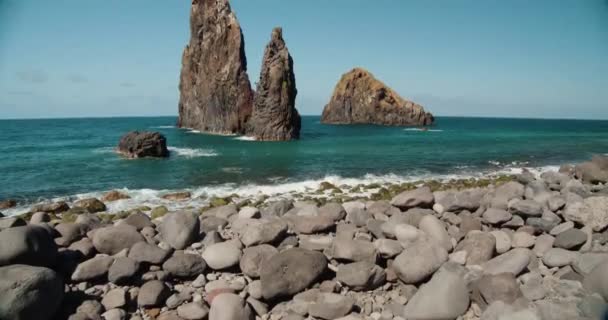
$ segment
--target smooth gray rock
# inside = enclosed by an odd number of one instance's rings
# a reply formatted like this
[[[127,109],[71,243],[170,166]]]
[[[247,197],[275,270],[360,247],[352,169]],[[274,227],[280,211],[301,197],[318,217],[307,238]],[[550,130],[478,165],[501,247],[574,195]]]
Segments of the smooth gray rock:
[[[464,271],[461,267],[449,263],[436,272],[428,283],[422,285],[416,293],[405,306],[403,314],[404,318],[413,320],[434,319],[455,319],[465,313],[469,306],[469,295],[466,282],[464,280]]]
[[[515,248],[484,263],[482,266],[484,273],[493,275],[497,274],[510,272],[515,275],[519,275],[528,265],[530,261],[531,253],[530,249],[520,248]]]
[[[512,214],[506,210],[493,208],[489,208],[484,212],[482,217],[483,217],[484,222],[488,223],[489,224],[494,224],[494,225],[503,223],[508,221],[512,219]]]
[[[114,258],[108,256],[100,255],[79,264],[76,269],[73,273],[71,277],[72,281],[76,282],[80,282],[93,280],[101,278],[106,276],[111,266],[114,261]]]
[[[55,226],[55,230],[57,230],[62,237],[56,239],[56,243],[62,246],[68,246],[74,242],[86,236],[86,234],[89,230],[87,226],[82,224],[74,223],[61,223]]]
[[[21,218],[19,217],[14,216],[10,217],[0,217],[0,231],[7,229],[16,227],[25,226],[27,225],[27,222]]]
[[[192,303],[187,303],[178,307],[177,310],[178,316],[184,319],[189,320],[201,320],[206,318],[209,313],[209,308],[202,303],[194,302],[190,302]]]
[[[246,275],[252,278],[260,278],[260,269],[264,261],[265,261],[276,254],[278,254],[278,250],[276,248],[269,245],[264,244],[258,246],[250,247],[243,250],[243,254],[239,264],[242,272]]]
[[[555,239],[553,236],[546,234],[542,234],[536,238],[536,241],[534,246],[532,250],[536,255],[538,257],[543,257],[546,252],[552,248],[554,243]]]
[[[420,282],[435,272],[444,262],[448,260],[448,254],[447,250],[438,244],[433,239],[423,238],[416,241],[410,246],[404,249],[402,253],[397,256],[393,262],[392,267],[400,279],[407,284],[415,284]]]
[[[583,202],[569,203],[563,213],[565,219],[591,227],[596,232],[603,230],[608,226],[608,216],[607,212],[608,204],[608,197],[602,196],[598,197],[596,196],[584,199]]]
[[[127,225],[123,225],[119,226],[113,226],[96,229],[93,238],[93,245],[98,252],[110,255],[116,254],[125,249],[130,249],[135,244],[145,240],[135,227]]]
[[[308,307],[308,311],[309,315],[318,318],[328,320],[337,319],[346,315],[352,311],[355,302],[352,298],[333,293],[328,293],[320,292],[312,303]]]
[[[120,257],[115,259],[114,263],[110,267],[108,271],[108,280],[113,283],[117,284],[121,284],[128,283],[135,275],[139,270],[140,266],[138,262],[132,259],[125,257]]]
[[[238,295],[230,293],[221,293],[213,299],[209,313],[209,320],[254,320],[254,315],[246,301]]]
[[[154,227],[154,225],[148,215],[141,212],[137,212],[132,214],[131,214],[126,218],[125,218],[123,222],[134,227],[138,230],[141,230],[146,227]]]
[[[202,257],[199,255],[187,253],[177,253],[163,263],[162,268],[171,276],[175,278],[192,278],[204,272],[206,268],[206,264]]]
[[[281,297],[289,297],[299,292],[308,287],[318,279],[325,270],[327,266],[327,261],[324,255],[318,252],[297,248],[292,248],[275,255],[263,263],[260,270],[260,277],[263,295],[266,300],[272,300]]]
[[[502,273],[491,275],[487,274],[481,277],[479,280],[475,281],[474,286],[480,293],[484,300],[488,305],[496,301],[502,301],[506,303],[511,304],[523,296],[514,274],[512,273]]]
[[[507,210],[509,201],[513,199],[520,199],[523,197],[525,188],[520,182],[511,181],[499,186],[498,186],[494,192],[494,196],[490,201],[489,207],[498,209]]]
[[[543,212],[543,208],[541,204],[533,200],[512,200],[509,204],[509,208],[510,212],[526,217],[536,217],[541,216]]]
[[[576,253],[571,251],[566,250],[561,248],[552,248],[545,253],[542,258],[543,263],[549,267],[562,267],[570,264],[574,262],[577,257]]]
[[[489,233],[477,231],[472,231],[456,247],[455,251],[463,251],[467,252],[466,265],[479,265],[488,261],[493,257],[496,247],[496,237]]]
[[[128,257],[136,261],[141,263],[143,262],[155,265],[159,265],[163,263],[169,256],[172,252],[170,250],[166,250],[161,248],[156,245],[145,242],[138,242],[132,246],[132,247],[129,251]]]
[[[453,249],[451,238],[447,232],[445,225],[437,218],[431,215],[425,215],[419,222],[419,229],[425,233],[431,238],[438,242],[441,246],[449,252]]]
[[[576,259],[572,265],[573,269],[578,273],[584,276],[588,274],[596,267],[602,263],[608,261],[608,253],[604,252],[590,252],[588,253],[583,253]]]
[[[358,227],[362,227],[366,225],[368,220],[374,219],[371,213],[364,209],[358,209],[351,212],[351,213],[347,215],[346,220],[349,223],[351,223]]]
[[[353,290],[358,291],[373,290],[384,284],[386,280],[386,273],[384,269],[373,263],[368,261],[361,261],[339,266],[336,276],[336,280],[346,285]]]
[[[122,288],[116,288],[108,291],[104,296],[101,302],[107,311],[108,310],[116,308],[120,308],[126,305],[126,291]]]
[[[414,190],[402,192],[402,193],[396,196],[391,200],[390,204],[401,209],[405,210],[416,207],[431,207],[434,202],[434,196],[429,187],[425,186]]]
[[[191,213],[184,211],[170,213],[164,216],[159,229],[163,240],[173,248],[179,250],[183,250],[197,240],[200,230],[200,223],[198,217]]]
[[[289,200],[281,200],[274,202],[270,203],[267,207],[261,209],[261,213],[262,217],[280,217],[282,216],[293,207],[293,201]]]
[[[582,245],[587,241],[587,235],[582,231],[578,229],[573,228],[563,232],[559,233],[555,238],[554,246],[559,248],[568,249],[573,249]]]
[[[273,218],[275,219],[263,219],[258,223],[254,223],[247,226],[240,236],[241,242],[247,247],[262,244],[273,243],[281,239],[287,231],[288,227],[286,223],[280,219]]]
[[[229,223],[229,221],[223,218],[218,217],[214,216],[210,216],[202,218],[201,217],[200,224],[200,230],[201,234],[206,233],[208,233],[214,231],[220,231],[220,230],[225,228]]]
[[[64,285],[60,277],[52,270],[46,268],[15,264],[10,266],[0,267],[0,319],[15,320],[48,320],[52,319],[62,302],[64,291]]]
[[[556,212],[562,209],[566,204],[566,200],[561,196],[553,196],[547,200],[547,205],[550,211]]]
[[[382,258],[389,259],[395,257],[403,251],[403,247],[399,241],[388,239],[379,239],[374,242],[377,251]]]
[[[210,268],[214,270],[220,270],[224,269],[229,268],[238,264],[241,258],[242,254],[241,246],[239,240],[231,240],[228,241],[210,245],[203,251],[202,256],[205,261]]]
[[[23,264],[35,266],[43,266],[47,267],[55,264],[57,257],[57,247],[53,239],[44,227],[38,226],[22,226],[6,229],[0,232],[0,266],[15,264]]]
[[[145,283],[140,289],[137,298],[137,305],[140,307],[149,307],[160,306],[163,304],[170,294],[170,289],[161,281],[157,280],[153,280]]]
[[[346,211],[342,205],[338,203],[327,203],[319,208],[318,213],[318,215],[323,216],[329,217],[334,221],[338,221],[344,219],[346,216]]]
[[[348,239],[336,238],[332,244],[331,253],[332,257],[339,260],[352,261],[370,261],[375,262],[377,257],[375,246],[370,242],[362,240],[354,240]]]
[[[435,202],[443,206],[445,211],[456,212],[464,210],[475,211],[480,207],[481,201],[488,190],[478,188],[476,189],[470,189],[462,191],[439,191],[434,193]]]

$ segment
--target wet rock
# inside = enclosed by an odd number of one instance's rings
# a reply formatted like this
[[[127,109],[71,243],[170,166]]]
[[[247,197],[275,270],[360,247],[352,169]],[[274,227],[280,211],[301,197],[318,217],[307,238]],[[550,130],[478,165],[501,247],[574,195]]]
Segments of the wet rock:
[[[253,112],[247,127],[247,134],[254,137],[258,140],[271,141],[280,141],[298,139],[300,134],[301,119],[295,106],[297,91],[293,64],[293,60],[286,46],[281,28],[275,28],[272,32],[271,40],[266,47],[261,68],[260,77],[255,94]]]
[[[190,17],[190,40],[183,53],[180,81],[180,93],[178,126],[182,128],[190,128],[202,131],[216,133],[242,133],[247,120],[251,116],[252,110],[253,93],[247,74],[247,65],[244,40],[239,23],[227,0],[215,1],[197,1],[192,2]]]
[[[192,195],[191,194],[191,193],[187,191],[184,191],[180,192],[175,192],[166,194],[162,196],[163,199],[173,201],[181,201],[190,199]]]
[[[30,211],[33,212],[38,212],[55,213],[55,214],[64,212],[69,210],[70,208],[68,204],[66,202],[62,201],[58,201],[58,202],[47,203],[43,203],[39,204],[33,206]]]
[[[96,229],[93,238],[93,244],[98,252],[112,255],[116,254],[125,249],[129,249],[136,243],[144,241],[144,239],[138,231],[133,227],[126,225],[122,225],[118,226],[113,226]]]
[[[135,159],[135,158],[154,157],[168,157],[169,155],[166,138],[161,134],[157,132],[146,132],[132,131],[122,136],[118,144],[116,151],[125,157]]]
[[[54,241],[45,228],[38,226],[23,226],[6,229],[0,232],[0,266],[15,264],[25,264],[35,266],[53,266],[57,258],[57,248]]]
[[[266,300],[272,300],[281,297],[289,297],[301,291],[314,283],[325,270],[327,266],[327,261],[324,255],[318,252],[296,248],[292,248],[284,251],[271,257],[262,264],[260,271],[260,275],[263,295]]]
[[[378,80],[369,72],[360,68],[356,68],[342,76],[334,91],[331,101],[325,106],[320,122],[327,124],[349,124],[358,123],[400,126],[415,125],[431,125],[434,120],[433,116],[425,111],[423,107],[412,102],[402,99],[398,94]]]
[[[46,268],[15,264],[10,266],[0,267],[0,319],[23,320],[27,320],[31,319],[42,320],[52,319],[62,302],[64,291],[64,286],[60,277],[52,270]]]
[[[183,250],[198,239],[200,228],[200,223],[198,218],[193,213],[182,211],[184,212],[176,212],[165,215],[159,229],[163,240],[173,248],[179,250]]]

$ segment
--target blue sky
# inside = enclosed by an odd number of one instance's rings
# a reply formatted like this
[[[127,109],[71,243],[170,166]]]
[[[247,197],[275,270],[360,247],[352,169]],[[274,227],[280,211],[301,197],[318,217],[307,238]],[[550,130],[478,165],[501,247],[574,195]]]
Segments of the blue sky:
[[[282,26],[287,43],[294,59],[299,94],[297,107],[302,114],[320,114],[341,75],[356,65],[366,68],[405,97],[420,103],[437,115],[608,119],[608,0],[451,0],[288,0],[233,0],[232,4],[244,31],[251,83],[257,82],[264,47],[274,26]],[[188,21],[190,0],[115,0],[93,1],[61,0],[0,0],[0,118],[176,115],[181,54],[189,36]]]

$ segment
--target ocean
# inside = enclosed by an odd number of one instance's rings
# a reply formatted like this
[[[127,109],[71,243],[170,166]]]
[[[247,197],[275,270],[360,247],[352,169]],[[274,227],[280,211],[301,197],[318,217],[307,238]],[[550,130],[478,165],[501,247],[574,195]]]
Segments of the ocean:
[[[0,199],[17,199],[23,205],[47,199],[97,196],[108,190],[119,189],[130,194],[133,202],[150,203],[169,190],[191,190],[195,196],[228,195],[234,193],[257,194],[277,194],[316,188],[324,179],[337,185],[382,182],[399,182],[423,179],[444,179],[512,172],[522,167],[545,168],[589,159],[592,155],[608,153],[608,121],[515,119],[438,117],[435,125],[426,132],[416,128],[385,127],[369,125],[337,126],[320,124],[319,116],[303,116],[301,140],[292,142],[256,142],[246,137],[209,135],[175,127],[176,117],[19,120],[0,120]],[[166,136],[171,153],[170,159],[151,159],[127,160],[112,152],[121,135],[131,130],[157,130]]]

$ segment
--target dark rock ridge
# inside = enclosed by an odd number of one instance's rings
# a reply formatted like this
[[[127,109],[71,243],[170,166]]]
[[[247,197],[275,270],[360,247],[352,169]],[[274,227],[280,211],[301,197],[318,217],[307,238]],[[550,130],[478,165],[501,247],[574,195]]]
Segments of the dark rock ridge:
[[[180,83],[180,94],[178,127],[190,128],[212,133],[224,134],[241,133],[252,112],[253,94],[247,72],[244,40],[239,23],[229,4],[228,0],[192,0],[190,22],[191,32],[191,38],[183,53]]]
[[[169,157],[169,152],[167,148],[166,139],[163,135],[157,132],[144,132],[132,131],[123,136],[120,140],[118,145],[117,152],[129,158],[158,157]]]
[[[327,124],[373,124],[395,126],[420,126],[433,124],[434,118],[432,114],[425,111],[423,107],[413,102],[403,99],[394,91],[376,78],[369,72],[360,68],[356,68],[343,75],[336,87],[331,100],[325,107],[322,115],[321,122]]]
[[[298,139],[301,125],[301,118],[295,107],[295,101],[297,93],[295,76],[293,66],[293,60],[284,41],[281,28],[275,28],[272,32],[271,39],[265,50],[261,71],[260,78],[255,95],[253,114],[248,126],[247,134],[254,137],[258,140],[275,141]]]

